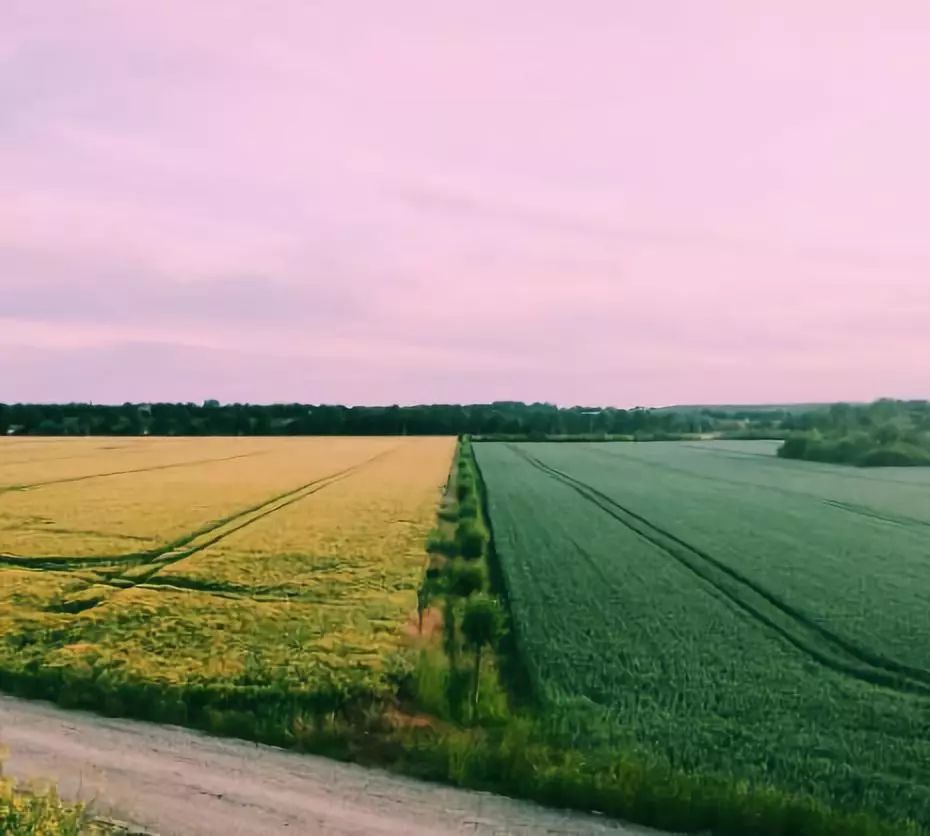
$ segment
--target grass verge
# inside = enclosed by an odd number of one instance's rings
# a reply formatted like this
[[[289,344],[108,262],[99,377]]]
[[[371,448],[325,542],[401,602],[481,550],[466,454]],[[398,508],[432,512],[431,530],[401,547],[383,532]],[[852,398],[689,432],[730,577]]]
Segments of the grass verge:
[[[18,787],[13,781],[0,776],[0,833],[21,836],[28,834],[60,834],[68,836],[92,832],[82,805],[70,805],[63,802],[53,789],[38,791]]]

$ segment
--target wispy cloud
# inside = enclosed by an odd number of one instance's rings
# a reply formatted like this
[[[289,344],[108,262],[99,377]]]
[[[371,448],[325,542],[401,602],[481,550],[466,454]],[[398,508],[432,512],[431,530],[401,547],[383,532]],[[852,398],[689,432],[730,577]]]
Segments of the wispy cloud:
[[[878,27],[843,3],[785,4],[777,21],[724,1],[668,8],[590,0],[582,15],[559,4],[478,0],[467,8],[412,0],[381,6],[336,0],[163,2],[141,12],[115,0],[73,0],[51,15],[30,0],[11,0],[0,35],[0,400],[135,397],[377,401],[479,400],[502,397],[627,404],[719,400],[797,400],[927,394],[924,357],[930,357],[930,252],[925,227],[930,211],[930,100],[925,95],[930,61],[922,40],[930,13],[918,5],[890,4]]]

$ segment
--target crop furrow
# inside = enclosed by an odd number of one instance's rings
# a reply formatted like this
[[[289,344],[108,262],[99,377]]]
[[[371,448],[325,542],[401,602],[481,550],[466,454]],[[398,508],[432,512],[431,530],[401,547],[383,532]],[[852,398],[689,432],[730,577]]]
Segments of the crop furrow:
[[[56,571],[106,565],[131,563],[139,560],[145,555],[141,553],[134,555],[99,556],[63,556],[33,557],[9,554],[0,554],[0,564],[19,568]]]
[[[0,493],[32,489],[85,481],[100,478],[196,466],[240,459],[258,455],[265,455],[265,451],[255,451],[250,453],[239,454],[232,456],[205,459],[157,465],[149,467],[129,469],[62,478],[48,481],[0,487]]]
[[[131,580],[133,586],[150,581],[153,576],[167,567],[208,548],[249,526],[285,508],[351,476],[398,449],[392,448],[365,461],[328,476],[313,481],[297,489],[199,532],[182,543],[175,543],[172,548],[164,549],[146,562],[152,564],[151,571],[142,573],[132,579],[117,575],[118,579]],[[201,542],[197,542],[202,536],[215,533],[215,535]]]
[[[922,520],[905,516],[885,514],[866,507],[850,503],[846,503],[834,500],[824,499],[825,504],[861,516],[876,519],[882,521],[905,526],[930,526],[930,521]]]
[[[828,630],[736,570],[621,505],[596,489],[512,446],[514,452],[538,470],[561,482],[641,537],[656,546],[714,587],[742,610],[774,631],[819,662],[842,672],[876,684],[930,695],[930,672],[902,664],[859,647]],[[714,568],[742,587],[744,592],[748,590],[791,621],[797,630],[818,636],[843,658],[835,659],[785,628],[714,576]],[[868,665],[868,670],[851,664],[849,660]]]
[[[112,555],[76,556],[61,555],[49,556],[29,556],[0,553],[0,564],[31,568],[56,569],[77,568],[94,564],[112,564],[116,563],[133,565],[157,560],[164,555],[188,545],[197,539],[242,518],[268,508],[274,504],[303,492],[312,487],[332,478],[351,473],[398,449],[392,448],[365,461],[340,471],[329,474],[284,492],[255,505],[214,521],[154,549],[143,551]]]

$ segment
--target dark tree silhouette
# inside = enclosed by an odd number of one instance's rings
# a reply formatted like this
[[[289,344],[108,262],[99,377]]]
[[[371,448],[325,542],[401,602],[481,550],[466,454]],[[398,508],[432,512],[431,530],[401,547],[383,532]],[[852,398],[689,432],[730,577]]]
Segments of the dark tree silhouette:
[[[475,664],[473,676],[472,707],[476,711],[478,703],[482,652],[485,647],[495,647],[502,631],[502,613],[496,601],[484,595],[473,595],[467,599],[461,627],[462,633],[466,646],[475,652]]]

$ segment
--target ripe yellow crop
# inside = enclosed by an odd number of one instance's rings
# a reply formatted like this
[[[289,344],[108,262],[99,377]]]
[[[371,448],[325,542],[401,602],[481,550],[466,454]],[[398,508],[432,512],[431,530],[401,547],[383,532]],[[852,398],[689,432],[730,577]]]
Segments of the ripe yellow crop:
[[[0,648],[0,681],[20,690],[62,697],[78,704],[218,726],[215,717],[285,698],[306,708],[361,695],[387,694],[391,677],[407,665],[402,628],[416,610],[416,590],[424,567],[424,547],[456,445],[452,438],[277,438],[273,439],[155,439],[62,441],[32,451],[34,472],[24,475],[1,439],[6,464],[0,470],[9,490],[0,492],[0,632],[8,639]]]
[[[31,453],[6,449],[12,441],[0,438],[0,554],[39,557],[68,556],[84,557],[132,554],[154,550],[207,524],[234,515],[312,481],[361,464],[405,441],[401,439],[239,438],[144,438],[128,440],[84,439],[40,445]],[[67,452],[69,442],[82,452]]]

